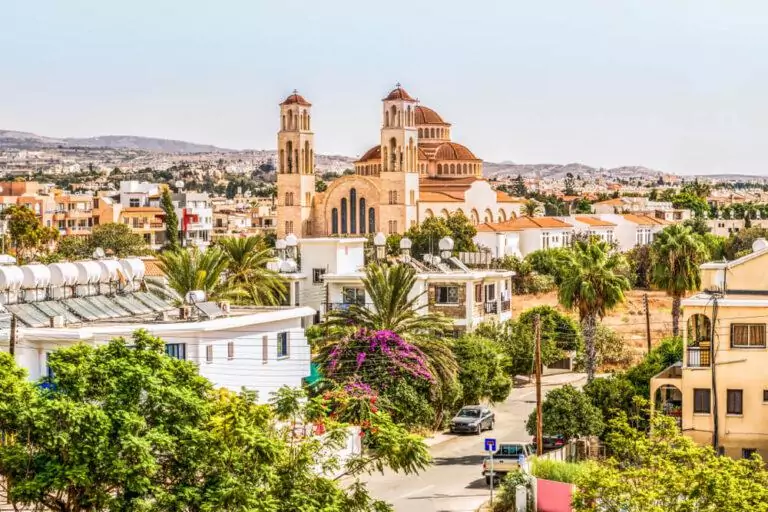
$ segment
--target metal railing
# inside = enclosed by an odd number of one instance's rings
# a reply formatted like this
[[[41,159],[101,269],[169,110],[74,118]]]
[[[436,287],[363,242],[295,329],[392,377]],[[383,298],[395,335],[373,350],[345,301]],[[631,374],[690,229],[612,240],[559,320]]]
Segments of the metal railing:
[[[502,300],[501,303],[501,311],[503,312],[510,311],[511,307],[511,300]]]
[[[372,308],[372,304],[368,303],[364,303],[360,302],[354,303],[335,302],[333,303],[325,303],[326,312],[337,310],[348,310],[350,306],[354,304],[360,306],[365,307],[369,309]]]
[[[499,307],[498,302],[494,300],[494,301],[485,302],[484,306],[484,310],[486,314],[498,314],[498,311]]]
[[[710,367],[710,352],[708,348],[702,349],[701,347],[697,347],[689,346],[687,349],[687,367]]]

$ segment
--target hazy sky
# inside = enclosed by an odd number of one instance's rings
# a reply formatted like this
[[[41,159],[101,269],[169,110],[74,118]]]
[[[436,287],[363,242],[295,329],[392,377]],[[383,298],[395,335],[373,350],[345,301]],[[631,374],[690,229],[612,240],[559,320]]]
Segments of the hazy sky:
[[[398,80],[409,92],[454,124],[453,137],[485,160],[525,163],[584,163],[597,166],[642,165],[676,173],[768,173],[766,158],[768,121],[768,2],[740,0],[471,1],[429,0],[346,1],[188,0],[0,0],[0,129],[29,131],[48,136],[142,135],[209,143],[232,148],[274,148],[279,102],[296,87],[313,105],[316,152],[359,155],[378,141],[381,99]]]

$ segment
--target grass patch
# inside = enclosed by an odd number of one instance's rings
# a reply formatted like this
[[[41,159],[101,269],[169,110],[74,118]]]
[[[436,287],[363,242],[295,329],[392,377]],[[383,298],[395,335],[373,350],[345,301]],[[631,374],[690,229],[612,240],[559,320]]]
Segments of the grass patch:
[[[577,480],[587,469],[587,464],[566,462],[557,460],[531,458],[531,474],[538,478],[560,482],[574,484]]]

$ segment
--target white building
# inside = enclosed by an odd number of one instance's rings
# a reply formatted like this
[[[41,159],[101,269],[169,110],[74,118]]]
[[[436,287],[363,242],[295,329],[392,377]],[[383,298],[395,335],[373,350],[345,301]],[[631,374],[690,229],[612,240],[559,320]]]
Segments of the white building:
[[[186,191],[179,193],[173,194],[172,198],[179,221],[179,230],[181,234],[182,245],[187,246],[207,247],[210,242],[213,229],[213,210],[210,198],[207,193]]]
[[[474,238],[475,243],[484,248],[488,248],[495,259],[510,255],[524,257],[537,250],[564,247],[570,244],[574,228],[573,224],[554,217],[519,217],[505,222],[493,223],[485,223],[477,226],[477,234]]]
[[[36,380],[48,374],[47,358],[49,354],[57,349],[83,343],[95,345],[105,344],[117,337],[129,338],[137,329],[145,329],[153,335],[161,337],[166,342],[166,352],[176,357],[194,362],[198,365],[200,374],[208,379],[217,387],[224,387],[234,391],[245,389],[256,391],[260,401],[267,401],[271,394],[283,386],[300,387],[304,378],[310,376],[310,351],[303,328],[303,319],[314,315],[316,311],[306,308],[278,308],[263,311],[235,310],[230,316],[200,321],[174,322],[135,322],[135,320],[85,324],[60,328],[18,328],[17,362],[28,371],[31,379]]]
[[[606,214],[599,217],[616,225],[614,236],[615,240],[618,244],[618,249],[623,252],[630,250],[637,246],[641,246],[648,245],[652,243],[656,234],[672,223],[668,221],[648,215],[634,214]]]
[[[511,271],[479,270],[469,269],[455,258],[419,262],[407,256],[401,256],[396,260],[413,266],[416,270],[416,284],[409,294],[410,298],[420,297],[417,302],[420,312],[441,312],[453,320],[456,332],[471,330],[485,320],[505,321],[511,318]],[[301,270],[294,263],[282,260],[280,264],[282,272],[291,282],[289,300],[291,304],[311,307],[319,312],[316,321],[330,310],[348,307],[352,304],[369,305],[371,301],[363,286],[366,238],[314,238],[297,241],[294,237],[293,243],[297,243],[301,259]]]
[[[124,207],[160,207],[160,199],[162,192],[159,184],[130,180],[132,181],[121,181],[120,184],[118,200],[120,205]]]

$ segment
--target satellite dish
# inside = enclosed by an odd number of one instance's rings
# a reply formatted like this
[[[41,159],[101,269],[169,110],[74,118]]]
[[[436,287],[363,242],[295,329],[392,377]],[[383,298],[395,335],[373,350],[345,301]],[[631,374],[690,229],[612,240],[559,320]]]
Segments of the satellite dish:
[[[174,185],[178,189],[183,189],[185,185],[184,181],[181,180],[177,180]]]
[[[101,259],[105,257],[106,256],[105,252],[102,247],[98,247],[93,251],[93,255],[94,259]]]

